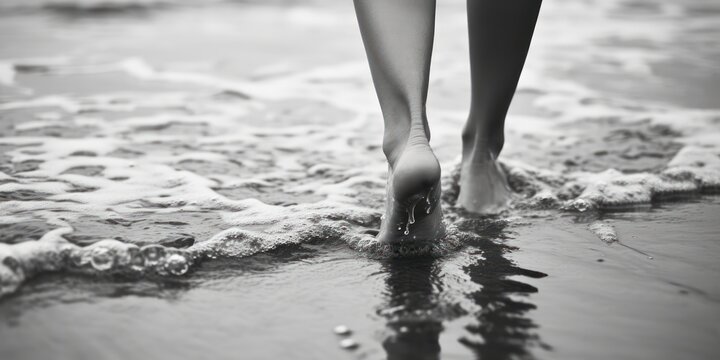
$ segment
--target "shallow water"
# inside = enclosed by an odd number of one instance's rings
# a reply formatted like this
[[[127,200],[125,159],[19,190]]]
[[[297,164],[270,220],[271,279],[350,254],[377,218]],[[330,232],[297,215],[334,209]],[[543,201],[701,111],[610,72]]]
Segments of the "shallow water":
[[[269,359],[276,358],[390,358],[395,359],[446,358],[519,358],[588,359],[714,358],[718,331],[720,291],[716,255],[720,249],[715,228],[720,202],[718,197],[702,197],[635,210],[594,216],[576,215],[559,216],[538,210],[508,223],[466,219],[462,225],[483,235],[459,251],[442,258],[427,257],[386,260],[362,258],[338,240],[282,247],[250,258],[207,261],[189,276],[170,280],[48,275],[32,281],[3,303],[0,345],[9,358],[193,358],[197,357]],[[623,243],[653,255],[651,259],[618,244],[606,245],[585,228],[599,219],[612,225]],[[349,327],[360,347],[350,354],[340,348],[332,329],[341,323]]]
[[[717,257],[718,189],[720,185],[720,112],[716,98],[720,76],[720,8],[712,1],[557,1],[544,3],[535,38],[509,117],[503,163],[517,196],[513,210],[498,217],[479,220],[452,208],[460,132],[468,102],[464,3],[449,0],[439,5],[429,104],[433,145],[443,166],[446,216],[451,232],[426,257],[396,258],[397,253],[373,246],[371,233],[379,226],[386,170],[380,146],[381,123],[350,2],[96,1],[8,1],[0,6],[0,274],[1,349],[12,358],[216,357],[221,358],[474,358],[714,358],[720,316]],[[358,349],[342,350],[332,329],[341,323],[350,327]]]

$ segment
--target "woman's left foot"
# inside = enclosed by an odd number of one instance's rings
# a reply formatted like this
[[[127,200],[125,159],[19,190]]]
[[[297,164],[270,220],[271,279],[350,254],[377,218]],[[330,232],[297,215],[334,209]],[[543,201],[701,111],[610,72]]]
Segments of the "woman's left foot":
[[[419,141],[415,138],[406,144],[399,155],[390,163],[387,190],[386,212],[377,238],[380,243],[396,245],[421,246],[435,241],[444,235],[440,202],[440,166],[426,139]]]

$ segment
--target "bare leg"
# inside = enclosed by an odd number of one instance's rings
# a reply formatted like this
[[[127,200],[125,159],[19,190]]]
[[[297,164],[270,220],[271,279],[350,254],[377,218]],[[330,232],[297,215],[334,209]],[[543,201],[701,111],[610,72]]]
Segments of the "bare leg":
[[[482,213],[490,213],[502,210],[510,199],[510,192],[504,174],[495,162],[504,144],[504,121],[525,61],[542,0],[467,0],[468,22],[469,29],[472,91],[470,114],[463,132],[463,159],[461,168],[460,191],[457,204],[470,211]]]
[[[383,149],[389,163],[388,194],[385,216],[378,237],[380,241],[392,244],[434,240],[443,235],[442,216],[439,204],[440,188],[440,166],[428,143],[430,135],[425,111],[430,63],[434,32],[435,0],[355,0],[354,4],[374,83],[385,123]]]

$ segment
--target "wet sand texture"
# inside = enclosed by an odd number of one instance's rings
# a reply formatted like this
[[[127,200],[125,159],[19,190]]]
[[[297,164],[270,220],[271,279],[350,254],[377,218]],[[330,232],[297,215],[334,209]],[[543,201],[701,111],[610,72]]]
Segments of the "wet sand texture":
[[[443,168],[442,186],[448,236],[426,249],[383,248],[372,241],[383,208],[386,166],[380,147],[382,123],[350,2],[316,1],[251,3],[215,1],[8,1],[0,3],[0,311],[0,351],[4,359],[153,358],[381,358],[714,359],[720,327],[718,245],[720,166],[720,109],[717,103],[720,80],[720,8],[712,1],[545,1],[525,69],[507,119],[506,144],[500,159],[516,197],[511,210],[501,216],[482,219],[455,209],[460,130],[465,119],[469,92],[464,2],[444,1],[439,4],[428,108],[433,146]],[[348,336],[333,333],[338,324],[353,330]]]

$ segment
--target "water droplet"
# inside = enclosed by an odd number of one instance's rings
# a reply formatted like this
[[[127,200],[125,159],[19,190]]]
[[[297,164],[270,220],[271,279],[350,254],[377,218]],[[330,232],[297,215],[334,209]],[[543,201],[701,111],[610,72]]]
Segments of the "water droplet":
[[[152,244],[154,245],[147,245],[142,247],[140,251],[143,256],[145,260],[145,264],[150,265],[154,265],[160,262],[164,257],[166,253],[165,249],[163,246]]]
[[[103,247],[97,247],[92,249],[92,253],[90,261],[93,268],[100,271],[104,271],[108,270],[112,268],[115,262],[115,257],[113,251],[107,248]]]
[[[351,334],[352,331],[346,326],[344,325],[337,325],[333,330],[335,334],[342,335],[347,335]]]
[[[408,235],[410,232],[410,226],[415,223],[415,215],[414,217],[415,208],[417,204],[422,198],[421,198],[417,200],[408,208],[407,212],[408,216],[408,220],[406,224],[406,229],[405,227],[404,235]]]
[[[415,207],[417,203],[414,203],[408,210],[408,223],[410,224],[414,224],[415,222],[415,217],[414,215]]]
[[[183,255],[179,254],[172,254],[166,258],[164,267],[167,271],[172,274],[177,276],[185,274],[189,270],[189,265],[187,259]]]
[[[347,338],[340,341],[340,346],[344,349],[350,350],[355,349],[360,345],[354,340],[350,338]]]

